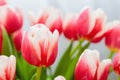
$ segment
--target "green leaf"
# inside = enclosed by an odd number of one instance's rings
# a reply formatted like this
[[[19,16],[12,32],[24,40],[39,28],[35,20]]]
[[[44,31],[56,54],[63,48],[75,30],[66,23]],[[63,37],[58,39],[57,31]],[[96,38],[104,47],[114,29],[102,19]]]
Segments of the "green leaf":
[[[11,42],[9,37],[4,27],[2,25],[1,29],[2,27],[2,34],[3,38],[2,47],[2,52],[0,52],[4,55],[9,56],[12,54],[13,54]]]
[[[17,74],[16,72],[17,77],[21,80],[30,80],[35,73],[36,71],[36,67],[31,65],[25,61],[21,55],[22,54],[18,54],[17,57],[17,72],[16,70]]]
[[[69,46],[64,53],[58,64],[53,76],[54,79],[57,75],[64,75],[65,71],[68,66],[70,62],[70,53],[72,48],[73,42],[72,40]]]

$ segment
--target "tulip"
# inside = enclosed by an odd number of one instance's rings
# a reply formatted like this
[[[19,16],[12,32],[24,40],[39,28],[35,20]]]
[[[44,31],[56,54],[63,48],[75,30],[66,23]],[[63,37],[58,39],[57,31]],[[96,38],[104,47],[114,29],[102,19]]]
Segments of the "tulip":
[[[7,57],[3,55],[1,55],[0,58],[0,66],[1,64],[0,69],[0,80],[14,80],[15,78],[16,62],[16,60],[14,56],[12,55],[9,57]]]
[[[103,38],[106,31],[105,23],[106,19],[106,17],[104,11],[101,9],[97,9],[94,13],[95,18],[95,22],[93,30],[85,37],[90,41],[95,42],[98,42]]]
[[[90,51],[92,50],[85,50],[80,57],[78,62],[76,66],[75,73],[75,80],[107,80],[107,78],[108,76],[111,63],[111,60],[109,59],[103,60],[100,64],[99,56],[99,52],[96,50]]]
[[[120,41],[119,38],[120,40],[120,35],[119,37],[120,33],[120,22],[119,21],[115,21],[111,23],[108,23],[109,28],[105,35],[105,43],[108,48],[110,48],[110,50],[115,51],[115,52],[119,50],[120,48],[120,43],[119,45]]]
[[[12,37],[16,50],[19,51],[21,50],[22,37],[22,29],[19,30],[13,33]]]
[[[79,27],[79,25],[76,24],[78,16],[77,15],[69,14],[68,14],[65,19],[63,25],[63,32],[65,37],[71,40],[78,40],[78,37],[81,37],[79,36],[78,35],[77,29],[79,29],[78,25]]]
[[[15,9],[11,7],[7,6],[9,5],[3,5],[5,6],[0,6],[0,16],[1,14],[0,18],[0,22],[6,29],[8,33],[9,34],[10,34],[16,31],[22,27],[23,22],[23,18],[20,10],[16,8]]]
[[[36,24],[41,23],[47,26],[48,28],[49,26],[49,28],[53,33],[56,28],[59,32],[60,33],[62,33],[62,20],[60,12],[56,9],[54,8],[50,8],[46,10],[42,12],[41,11],[40,17],[39,17],[35,20],[33,17],[31,13],[29,13],[29,17],[32,25]]]
[[[53,80],[66,80],[64,77],[59,75],[60,76],[55,77],[55,79]]]
[[[120,75],[120,52],[118,52],[114,57],[112,64],[113,65],[113,69],[116,73]]]
[[[83,9],[83,10],[80,14],[76,15],[68,15],[65,19],[63,26],[63,30],[65,37],[67,37],[69,39],[77,40],[82,37],[82,38],[90,33],[94,27],[94,24],[95,20],[92,14],[92,10],[91,12],[90,8],[87,8]]]
[[[31,27],[29,32],[26,31],[23,35],[21,50],[22,48],[22,54],[26,61],[31,64],[40,67],[38,66],[42,66],[46,67],[49,66],[53,64],[56,58],[58,50],[58,42],[59,34],[57,30],[55,30],[52,34],[51,32],[47,27],[42,24],[38,24],[34,25],[33,27]]]

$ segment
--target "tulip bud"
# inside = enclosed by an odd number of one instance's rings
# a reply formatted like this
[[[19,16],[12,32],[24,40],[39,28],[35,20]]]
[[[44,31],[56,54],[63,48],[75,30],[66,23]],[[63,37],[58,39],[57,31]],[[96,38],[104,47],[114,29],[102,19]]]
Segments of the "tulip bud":
[[[58,76],[53,80],[67,80],[62,76]]]
[[[112,63],[114,71],[118,74],[120,75],[120,52],[116,53],[116,54],[114,58]]]
[[[116,21],[113,22],[108,24],[109,28],[105,35],[105,43],[107,47],[111,49],[111,50],[116,52],[117,51],[120,49],[120,43],[119,45],[120,41],[119,39],[120,39],[119,33],[120,35],[120,22]]]
[[[76,66],[75,73],[75,80],[107,80],[107,79],[109,72],[111,64],[111,60],[109,59],[103,60],[100,64],[99,56],[99,52],[95,50],[91,51],[92,50],[85,50],[80,57],[78,62]]]
[[[10,34],[16,31],[21,28],[23,23],[23,19],[21,13],[21,11],[20,10],[16,8],[17,9],[14,9],[6,5],[4,6],[0,6],[0,16],[1,14],[0,18],[0,22],[6,29],[8,33],[9,34]]]
[[[23,35],[22,42],[22,47],[21,45],[22,53],[23,57],[31,64],[39,67],[40,66],[45,66],[45,67],[49,66],[53,64],[56,58],[58,50],[58,42],[59,34],[57,30],[56,30],[52,33],[47,27],[41,24],[37,24],[35,25],[32,27],[31,27],[29,32],[26,31]]]
[[[73,39],[74,40],[78,40],[78,36],[80,39],[80,35],[79,37],[78,35],[77,29],[79,29],[79,25],[76,24],[78,17],[77,15],[69,14],[68,14],[65,19],[63,25],[63,32],[65,36],[66,37],[71,40]]]
[[[1,55],[0,58],[0,66],[1,64],[0,69],[0,80],[14,80],[15,78],[16,62],[16,60],[14,56],[12,55],[9,57],[7,57],[3,55]]]
[[[56,9],[54,8],[50,8],[46,10],[41,12],[40,17],[39,16],[36,20],[34,19],[32,14],[29,14],[29,16],[31,23],[31,24],[35,25],[33,24],[37,24],[41,23],[45,25],[46,25],[53,33],[56,28],[59,32],[60,33],[62,33],[62,20],[60,12]]]
[[[20,51],[21,49],[22,36],[22,29],[19,30],[13,33],[12,38],[17,51]]]

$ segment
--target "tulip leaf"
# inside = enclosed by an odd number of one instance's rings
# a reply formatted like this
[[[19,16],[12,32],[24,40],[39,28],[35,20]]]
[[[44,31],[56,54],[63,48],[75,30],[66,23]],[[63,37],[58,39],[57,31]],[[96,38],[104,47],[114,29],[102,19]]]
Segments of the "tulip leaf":
[[[70,63],[70,53],[72,48],[73,42],[72,40],[70,44],[64,53],[58,64],[53,76],[53,78],[59,75],[64,75],[66,69]]]
[[[25,61],[21,55],[22,54],[17,54],[17,72],[16,70],[17,74],[17,77],[21,80],[30,80],[35,73],[36,71],[36,67],[31,65]]]
[[[65,74],[65,76],[66,80],[71,80],[72,76],[73,77],[75,69],[76,64],[79,58],[79,56],[75,56],[77,57],[71,61],[71,65],[70,63],[69,66]]]
[[[3,39],[2,46],[2,52],[0,52],[4,55],[9,56],[12,54],[13,54],[11,42],[9,37],[4,27],[2,25],[1,29],[2,27],[2,35]]]

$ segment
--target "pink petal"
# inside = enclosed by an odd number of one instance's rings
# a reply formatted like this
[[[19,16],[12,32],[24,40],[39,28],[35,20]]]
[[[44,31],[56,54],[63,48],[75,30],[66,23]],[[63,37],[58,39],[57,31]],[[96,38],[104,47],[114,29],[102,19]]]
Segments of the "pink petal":
[[[107,80],[108,76],[110,71],[111,61],[110,59],[105,59],[107,60],[104,60],[101,62],[99,68],[98,66],[97,75],[97,80]]]
[[[113,60],[112,65],[115,72],[120,75],[120,52],[116,53],[116,54]]]
[[[40,65],[41,57],[40,58],[41,51],[39,47],[39,45],[36,41],[36,39],[35,41],[33,37],[32,39],[32,35],[31,35],[26,32],[25,32],[23,36],[21,48],[22,48],[22,55],[29,63],[33,65],[38,66]]]
[[[93,80],[94,79],[97,68],[99,65],[99,55],[98,51],[94,50],[93,51],[89,50],[85,50],[80,57],[78,62],[76,66],[75,73],[75,80]]]
[[[22,37],[22,29],[19,30],[14,33],[13,34],[12,36],[14,44],[18,52],[19,51],[21,50]]]
[[[113,22],[113,25],[110,25],[113,27],[111,28],[106,32],[105,37],[105,43],[110,49],[114,51],[118,51],[120,48],[120,43],[119,45],[120,41],[119,39],[120,37],[119,38],[120,32],[120,21],[119,23],[117,22],[118,23]],[[114,25],[114,23],[115,23],[115,24]]]
[[[63,30],[65,37],[67,37],[69,39],[78,40],[78,37],[80,37],[78,34],[77,29],[78,31],[79,27],[77,23],[77,19],[78,17],[79,16],[75,15],[68,14],[65,19],[63,26]]]
[[[104,26],[106,19],[105,13],[100,9],[98,9],[94,12],[95,20],[95,24],[93,29],[86,37],[87,39],[93,42],[99,42],[102,38],[103,34],[104,36],[105,30],[104,32],[105,26],[105,24]],[[99,33],[99,37],[98,35]]]
[[[77,24],[81,27],[78,29],[79,34],[82,36],[86,36],[87,35],[93,30],[94,26],[95,20],[91,12],[90,8],[85,8],[81,13],[79,17],[78,18]]]

